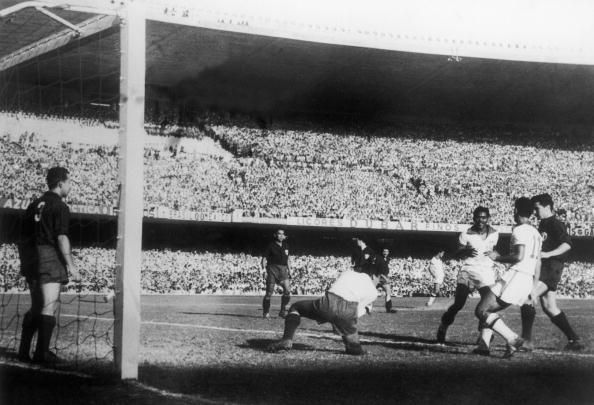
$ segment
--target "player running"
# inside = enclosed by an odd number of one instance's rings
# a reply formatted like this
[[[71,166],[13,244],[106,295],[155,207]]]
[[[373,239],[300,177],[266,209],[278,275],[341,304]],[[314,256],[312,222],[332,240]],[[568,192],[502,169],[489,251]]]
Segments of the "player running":
[[[386,312],[391,313],[396,312],[392,308],[391,292],[391,288],[389,278],[389,271],[390,273],[389,264],[391,259],[389,255],[391,251],[387,248],[382,248],[382,254],[376,258],[376,265],[378,269],[380,281],[378,287],[384,290],[385,294],[385,306]]]
[[[26,362],[31,361],[30,354],[33,336],[37,331],[37,343],[32,361],[39,363],[54,363],[59,361],[56,355],[48,349],[56,322],[56,314],[60,298],[61,286],[68,283],[68,273],[70,273],[75,281],[80,281],[80,275],[72,259],[69,237],[70,210],[63,200],[69,193],[71,185],[67,169],[60,167],[55,167],[48,170],[46,180],[49,190],[28,206],[24,216],[24,240],[19,245],[19,254],[21,262],[21,273],[26,279],[31,294],[31,308],[24,315],[21,338],[18,355],[18,359]]]
[[[433,282],[432,289],[429,300],[425,305],[430,306],[435,302],[436,297],[442,296],[441,293],[441,288],[443,284],[445,276],[444,266],[443,259],[445,253],[442,249],[434,256],[432,258],[430,262],[429,269]]]
[[[286,307],[290,301],[290,277],[289,254],[289,247],[286,241],[286,236],[283,229],[278,229],[273,235],[273,240],[267,247],[262,258],[261,263],[262,269],[266,269],[266,292],[263,301],[263,317],[269,320],[270,314],[271,298],[276,285],[280,285],[283,290],[281,301],[281,308],[278,316],[284,318],[286,315]]]
[[[556,291],[563,271],[564,263],[572,246],[572,242],[566,227],[555,215],[552,197],[548,194],[541,194],[531,198],[536,215],[540,220],[538,229],[543,239],[541,258],[542,263],[539,283],[533,298],[538,297],[544,312],[555,325],[567,336],[568,343],[564,349],[577,351],[585,349],[579,337],[571,327],[563,311],[558,308],[556,298]],[[521,306],[522,330],[522,336],[526,341],[523,347],[527,350],[533,350],[532,335],[532,328],[536,313],[533,302]]]
[[[513,228],[510,245],[510,254],[504,256],[495,251],[485,253],[492,259],[501,263],[508,263],[512,265],[490,290],[483,294],[480,301],[475,310],[475,314],[483,326],[478,346],[473,353],[489,356],[490,352],[490,346],[493,330],[501,335],[507,342],[507,349],[504,357],[508,358],[512,356],[517,349],[521,347],[524,341],[506,325],[497,313],[511,305],[522,305],[528,300],[531,293],[536,291],[540,274],[540,256],[542,239],[536,228],[530,224],[530,218],[532,214],[532,202],[526,196],[515,200],[514,219],[517,225]]]
[[[366,313],[366,307],[371,304],[377,297],[377,287],[379,276],[374,267],[366,267],[361,273],[350,270],[343,272],[331,286],[324,296],[316,300],[306,300],[297,302],[291,306],[285,320],[284,334],[281,340],[270,345],[267,350],[274,352],[288,350],[292,348],[295,334],[302,317],[314,320],[321,324],[327,322],[331,323],[335,332],[341,335],[347,354],[356,355],[361,355],[365,353],[360,344],[357,328],[357,319]]]
[[[473,211],[473,225],[459,235],[459,249],[454,253],[454,257],[464,258],[464,263],[458,274],[454,302],[443,315],[437,333],[437,342],[444,344],[448,327],[453,323],[457,314],[464,306],[469,295],[476,288],[481,296],[489,291],[489,287],[495,283],[495,275],[494,262],[484,253],[492,251],[498,242],[499,235],[498,231],[489,225],[490,213],[488,208],[480,206]]]

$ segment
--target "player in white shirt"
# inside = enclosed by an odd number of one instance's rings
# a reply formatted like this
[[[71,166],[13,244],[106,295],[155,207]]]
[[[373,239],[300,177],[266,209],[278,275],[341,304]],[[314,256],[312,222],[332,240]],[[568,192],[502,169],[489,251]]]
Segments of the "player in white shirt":
[[[444,250],[440,251],[431,259],[429,267],[429,271],[431,275],[433,283],[433,288],[429,299],[426,305],[430,306],[435,302],[436,297],[441,296],[441,287],[444,281],[445,275],[443,259],[445,253]]]
[[[378,297],[377,288],[379,280],[379,275],[374,266],[361,272],[356,272],[351,270],[343,272],[335,281],[323,297],[316,300],[305,300],[294,303],[290,308],[285,320],[284,334],[281,340],[270,345],[267,349],[272,352],[287,350],[292,348],[295,333],[301,321],[302,316],[316,321],[321,324],[328,322],[332,324],[335,331],[341,335],[344,343],[347,354],[360,355],[365,353],[360,345],[357,327],[357,319],[366,313],[365,307],[371,304]]]
[[[484,327],[479,343],[475,353],[483,355],[489,355],[489,347],[493,330],[501,335],[507,341],[507,350],[504,357],[511,357],[516,350],[521,347],[524,341],[505,324],[496,312],[513,305],[522,305],[528,300],[531,294],[537,287],[540,274],[540,255],[542,243],[542,238],[537,229],[530,224],[530,219],[533,209],[531,200],[525,197],[521,197],[515,201],[514,217],[516,224],[512,232],[510,254],[505,256],[493,251],[486,254],[493,260],[503,263],[512,264],[499,281],[492,286],[487,294],[483,295],[475,310],[475,314]]]
[[[464,258],[464,262],[458,274],[454,302],[443,315],[437,333],[437,339],[438,343],[444,343],[448,327],[454,322],[457,313],[464,307],[469,295],[476,289],[482,297],[495,282],[495,272],[493,259],[484,254],[492,251],[498,242],[499,235],[498,231],[489,225],[490,213],[488,208],[480,206],[473,211],[473,225],[459,235],[459,243],[458,250],[452,255],[456,258]]]

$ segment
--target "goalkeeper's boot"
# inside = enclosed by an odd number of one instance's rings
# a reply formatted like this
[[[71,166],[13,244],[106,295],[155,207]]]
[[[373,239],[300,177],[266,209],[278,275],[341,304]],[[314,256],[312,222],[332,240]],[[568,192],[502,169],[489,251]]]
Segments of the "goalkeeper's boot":
[[[582,343],[581,339],[577,338],[579,339],[569,340],[568,344],[565,346],[565,350],[572,351],[581,351],[585,349],[585,345]]]
[[[35,363],[50,365],[52,365],[57,364],[61,362],[61,359],[54,353],[50,351],[45,351],[47,352],[39,353],[35,352],[33,359],[31,360]]]

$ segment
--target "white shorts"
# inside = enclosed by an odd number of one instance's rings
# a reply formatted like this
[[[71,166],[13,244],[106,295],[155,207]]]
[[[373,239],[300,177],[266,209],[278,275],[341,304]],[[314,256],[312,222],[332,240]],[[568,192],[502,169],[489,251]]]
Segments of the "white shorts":
[[[458,272],[457,283],[462,284],[468,286],[472,290],[490,286],[494,285],[496,281],[495,278],[495,271],[492,269],[473,269],[468,267],[464,267]]]
[[[494,294],[502,301],[508,304],[520,306],[526,302],[532,290],[534,282],[533,281],[533,276],[528,274],[519,272],[514,270],[508,270],[497,282],[491,289]]]
[[[442,271],[436,271],[434,276],[433,278],[433,282],[439,284],[443,284],[445,276],[445,273]]]

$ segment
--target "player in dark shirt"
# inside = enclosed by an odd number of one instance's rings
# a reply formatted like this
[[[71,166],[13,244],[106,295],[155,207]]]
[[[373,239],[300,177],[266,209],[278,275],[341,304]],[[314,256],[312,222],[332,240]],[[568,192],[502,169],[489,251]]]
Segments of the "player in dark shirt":
[[[31,309],[24,315],[18,358],[23,361],[30,361],[31,342],[35,331],[38,336],[33,361],[41,363],[52,363],[58,360],[55,354],[48,349],[56,320],[55,316],[59,301],[61,286],[68,283],[68,273],[72,274],[73,280],[80,281],[80,276],[72,260],[68,233],[70,212],[68,206],[61,200],[69,194],[71,187],[67,169],[60,167],[49,168],[46,179],[49,190],[42,196],[31,203],[25,212],[23,239],[19,244],[19,252],[21,263],[21,272],[28,284],[31,296]]]
[[[379,283],[378,287],[384,290],[385,294],[385,304],[386,312],[391,313],[396,312],[392,309],[391,292],[391,288],[389,280],[389,273],[390,271],[389,266],[391,258],[389,257],[390,251],[388,248],[383,248],[381,255],[377,256],[376,261],[376,265],[378,270],[379,276]]]
[[[568,339],[567,350],[582,350],[584,346],[579,337],[571,327],[564,313],[558,308],[556,298],[556,290],[562,274],[564,263],[572,246],[572,242],[565,225],[555,216],[553,200],[549,194],[541,194],[532,198],[536,215],[540,220],[538,229],[543,239],[541,258],[541,270],[539,282],[536,291],[544,312],[557,327],[562,330]],[[521,306],[522,330],[522,338],[526,341],[524,347],[528,350],[533,349],[532,336],[532,328],[536,314],[534,302],[532,301]],[[537,297],[531,297],[533,301]]]
[[[368,273],[377,273],[377,255],[366,243],[362,236],[357,236],[352,239],[355,243],[355,249],[351,257],[351,263],[354,271]],[[372,304],[365,308],[369,314],[372,309]]]
[[[360,237],[352,238],[356,245],[355,250],[351,258],[351,262],[354,271],[359,272],[364,272],[374,266],[375,266],[377,258],[375,252],[371,248],[367,246],[366,242]]]
[[[278,316],[284,318],[286,315],[286,307],[290,301],[290,278],[289,255],[289,248],[286,242],[286,236],[283,229],[278,229],[273,236],[273,240],[267,247],[263,255],[261,263],[262,269],[266,269],[266,292],[263,301],[263,318],[270,318],[269,312],[271,303],[271,298],[276,285],[281,285],[283,292],[281,299],[281,308]]]

